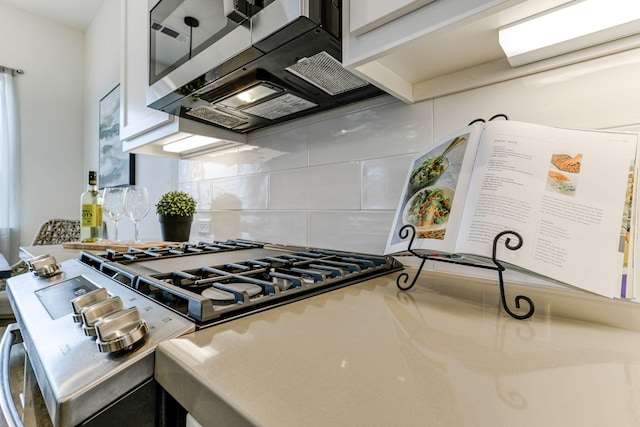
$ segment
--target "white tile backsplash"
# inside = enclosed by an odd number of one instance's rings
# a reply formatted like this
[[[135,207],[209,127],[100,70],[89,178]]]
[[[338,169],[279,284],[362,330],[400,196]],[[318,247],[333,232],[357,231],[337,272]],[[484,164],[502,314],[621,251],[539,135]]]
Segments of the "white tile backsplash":
[[[309,125],[309,164],[313,166],[348,161],[384,157],[402,154],[414,153],[433,143],[433,133],[432,118],[433,110],[431,101],[410,105],[397,101],[392,103],[334,118]]]
[[[390,228],[394,218],[394,212],[388,211],[345,211],[325,212],[321,211],[309,213],[309,246],[372,253],[383,253]]]
[[[360,164],[356,162],[349,162],[329,165],[284,171],[271,173],[270,188],[270,209],[303,209],[307,210],[328,209],[360,209]]]
[[[285,244],[307,246],[308,215],[306,212],[282,211],[241,211],[239,224],[240,230],[239,236],[244,239]]]
[[[303,211],[261,211],[239,210],[230,210],[228,211],[214,211],[203,214],[198,214],[199,218],[209,219],[210,234],[197,237],[212,240],[243,239],[284,244],[307,246],[308,213]],[[192,235],[198,232],[192,230]]]
[[[399,156],[362,161],[362,210],[395,210],[399,202],[407,171],[410,166],[413,155],[408,155],[404,156]]]
[[[210,219],[209,226],[210,231],[209,235],[212,239],[223,240],[239,238],[241,234],[242,226],[241,216],[242,212],[235,210],[231,210],[227,211],[216,211],[208,212],[206,217]],[[192,227],[191,235],[193,235],[196,227]],[[199,213],[199,216],[204,216],[203,214]]]
[[[274,133],[252,140],[252,143],[238,149],[238,174],[248,174],[283,170],[306,167],[308,163],[307,132],[307,128],[296,128]]]
[[[210,219],[211,237],[217,239],[242,238],[272,242],[379,253],[383,252],[412,155],[444,136],[463,127],[474,118],[488,118],[499,113],[506,113],[511,119],[565,127],[601,128],[622,127],[632,130],[640,130],[640,78],[640,58],[635,50],[604,58],[411,105],[400,102],[389,96],[378,97],[249,134],[249,144],[224,152],[179,162],[179,187],[194,192],[199,200],[198,217]]]
[[[212,182],[212,201],[211,205],[212,209],[217,210],[267,209],[269,196],[268,193],[268,186],[269,176],[266,174],[251,175],[241,176],[216,180]]]
[[[212,182],[208,180],[197,182],[197,196],[196,194],[197,207],[196,205],[198,211],[205,210],[210,210],[212,207]]]
[[[184,159],[179,161],[179,183],[192,181],[205,180],[234,176],[238,175],[238,148],[232,148],[227,150],[216,152],[201,156],[196,159]]]

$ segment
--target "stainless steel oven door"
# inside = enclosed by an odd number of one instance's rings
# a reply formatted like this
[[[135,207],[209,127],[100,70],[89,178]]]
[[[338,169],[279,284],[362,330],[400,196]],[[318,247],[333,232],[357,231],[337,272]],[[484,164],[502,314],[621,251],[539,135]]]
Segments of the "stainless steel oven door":
[[[83,425],[100,413],[129,405],[127,398],[153,381],[154,350],[159,342],[193,331],[195,327],[192,322],[75,259],[61,262],[59,273],[49,278],[37,278],[30,274],[24,274],[13,277],[7,282],[7,291],[21,334],[25,351],[28,355],[50,417],[55,426],[72,426]],[[87,334],[83,326],[74,322],[71,300],[99,288],[104,288],[108,294],[121,298],[127,310],[121,310],[126,313],[137,307],[149,329],[146,335],[137,343],[116,353],[106,352],[99,345],[110,341],[98,342],[96,338]],[[5,342],[13,339],[5,336]],[[136,410],[128,413],[137,415]]]
[[[22,337],[17,324],[11,324],[7,328],[0,342],[0,407],[5,423],[0,422],[1,426],[18,427],[51,427],[59,425],[53,423],[45,404],[43,397],[29,358],[22,345]],[[154,379],[150,378],[112,404],[76,425],[80,427],[110,427],[116,425],[135,425],[141,427],[154,427],[160,425],[184,425],[186,413],[182,407],[158,385]]]
[[[49,416],[30,362],[22,344],[22,338],[17,324],[9,324],[0,342],[0,406],[4,420],[9,427],[18,426],[26,426],[43,427],[52,426],[51,420]]]

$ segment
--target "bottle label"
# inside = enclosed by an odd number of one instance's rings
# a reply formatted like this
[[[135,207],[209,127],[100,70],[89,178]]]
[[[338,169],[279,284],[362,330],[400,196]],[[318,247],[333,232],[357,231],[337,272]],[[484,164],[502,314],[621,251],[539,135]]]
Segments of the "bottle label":
[[[102,206],[95,204],[82,204],[82,227],[96,227],[101,226],[102,212]]]

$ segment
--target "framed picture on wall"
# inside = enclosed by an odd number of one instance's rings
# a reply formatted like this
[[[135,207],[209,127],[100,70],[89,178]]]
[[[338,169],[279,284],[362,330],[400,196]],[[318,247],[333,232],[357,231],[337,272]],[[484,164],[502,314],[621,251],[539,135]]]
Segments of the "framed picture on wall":
[[[135,158],[133,154],[123,152],[122,145],[119,135],[120,101],[120,85],[118,85],[102,98],[99,103],[99,161],[98,184],[100,189],[107,187],[117,187],[121,186],[134,185],[135,175]]]

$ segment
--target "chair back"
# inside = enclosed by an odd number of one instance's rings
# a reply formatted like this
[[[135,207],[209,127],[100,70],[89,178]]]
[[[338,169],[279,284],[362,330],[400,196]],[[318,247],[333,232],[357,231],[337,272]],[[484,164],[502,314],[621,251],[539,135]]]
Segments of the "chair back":
[[[55,245],[67,242],[79,241],[80,237],[80,220],[60,219],[52,219],[42,224],[39,230],[35,236],[31,245],[33,246],[44,245]]]

